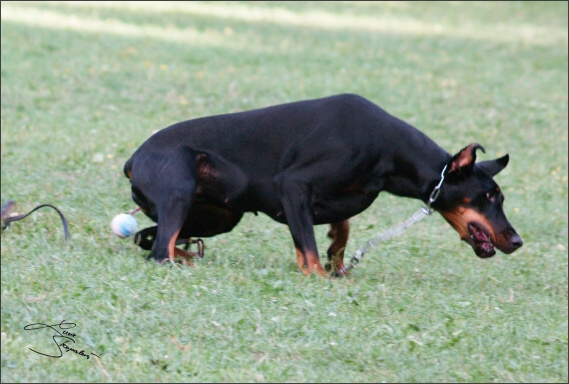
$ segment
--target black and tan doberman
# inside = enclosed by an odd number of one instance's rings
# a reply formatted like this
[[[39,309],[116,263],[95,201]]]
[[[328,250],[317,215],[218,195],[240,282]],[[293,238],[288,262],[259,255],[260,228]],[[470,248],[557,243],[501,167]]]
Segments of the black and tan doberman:
[[[476,162],[476,150],[484,150],[480,144],[470,144],[453,157],[416,128],[391,115],[375,104],[357,95],[343,94],[325,98],[288,103],[255,110],[199,118],[178,123],[157,132],[141,145],[124,166],[124,172],[131,182],[133,200],[157,225],[140,231],[135,238],[140,246],[151,251],[150,257],[160,262],[180,256],[188,257],[189,253],[175,247],[178,241],[194,237],[209,237],[232,230],[246,212],[262,212],[278,222],[288,225],[294,242],[299,269],[306,275],[312,273],[327,274],[320,262],[313,227],[318,224],[330,224],[332,243],[327,252],[335,271],[343,271],[343,251],[349,236],[349,219],[369,207],[381,191],[426,201],[441,178],[441,172],[446,167],[444,182],[432,207],[441,214],[481,258],[493,256],[496,248],[509,254],[524,244],[505,216],[503,209],[504,195],[492,178],[508,164],[508,155],[495,160]]]

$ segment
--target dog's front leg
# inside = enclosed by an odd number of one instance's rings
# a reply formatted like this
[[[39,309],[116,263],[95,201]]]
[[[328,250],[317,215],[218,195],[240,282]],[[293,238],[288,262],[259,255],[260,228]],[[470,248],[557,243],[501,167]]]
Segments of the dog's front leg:
[[[294,241],[299,269],[306,275],[313,273],[317,273],[322,276],[326,276],[327,274],[320,262],[314,233],[312,211],[310,201],[310,192],[308,187],[304,184],[281,179],[277,184],[279,188],[279,195],[290,231]]]
[[[331,223],[331,228],[327,236],[333,240],[327,252],[329,262],[326,266],[327,270],[330,265],[333,275],[341,276],[347,273],[343,261],[345,249],[349,235],[349,223],[347,219],[343,221]]]

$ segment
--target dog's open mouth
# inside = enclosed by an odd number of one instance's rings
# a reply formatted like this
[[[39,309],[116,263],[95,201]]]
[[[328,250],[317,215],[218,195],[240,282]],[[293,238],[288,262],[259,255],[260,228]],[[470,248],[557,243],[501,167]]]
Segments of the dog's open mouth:
[[[478,256],[482,258],[486,258],[494,256],[496,252],[490,236],[482,226],[476,223],[472,222],[468,224],[468,228],[470,235],[472,241],[471,244],[475,252]]]

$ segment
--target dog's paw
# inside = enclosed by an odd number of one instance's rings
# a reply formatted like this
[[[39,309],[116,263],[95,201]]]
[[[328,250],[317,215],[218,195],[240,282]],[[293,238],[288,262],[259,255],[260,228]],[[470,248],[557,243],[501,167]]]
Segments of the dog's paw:
[[[334,269],[333,271],[333,267],[331,263],[327,263],[325,266],[325,270],[329,273],[329,277],[332,278],[340,278],[351,275],[350,274],[350,272],[343,266],[339,269],[338,270]]]

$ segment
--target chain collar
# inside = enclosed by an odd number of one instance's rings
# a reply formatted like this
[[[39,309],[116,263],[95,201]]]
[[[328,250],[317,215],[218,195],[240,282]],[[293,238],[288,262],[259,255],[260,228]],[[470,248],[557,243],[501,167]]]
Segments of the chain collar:
[[[446,171],[448,166],[448,163],[443,169],[441,173],[441,178],[438,184],[434,188],[430,195],[428,202],[426,207],[421,207],[421,210],[428,215],[432,215],[432,210],[430,209],[431,205],[435,202],[438,197],[440,193],[441,187],[444,180]]]

